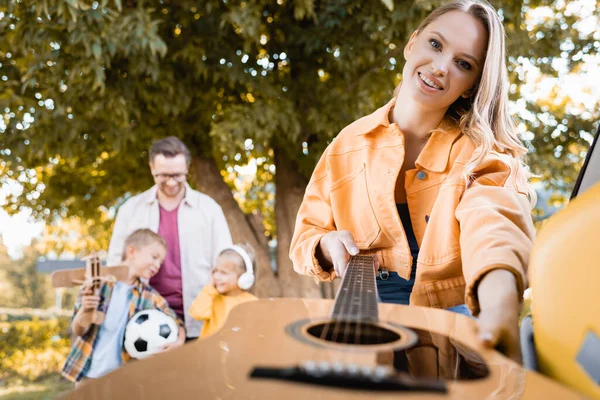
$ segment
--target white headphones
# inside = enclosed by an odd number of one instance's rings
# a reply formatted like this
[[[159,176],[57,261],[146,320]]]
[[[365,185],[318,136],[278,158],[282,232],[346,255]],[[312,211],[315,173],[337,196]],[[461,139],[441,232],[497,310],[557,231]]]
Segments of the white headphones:
[[[225,248],[221,251],[223,252],[227,250],[233,250],[243,259],[246,271],[238,278],[237,285],[240,289],[245,290],[250,289],[253,285],[255,280],[252,266],[252,262],[250,257],[246,251],[241,247],[236,245],[232,245]]]

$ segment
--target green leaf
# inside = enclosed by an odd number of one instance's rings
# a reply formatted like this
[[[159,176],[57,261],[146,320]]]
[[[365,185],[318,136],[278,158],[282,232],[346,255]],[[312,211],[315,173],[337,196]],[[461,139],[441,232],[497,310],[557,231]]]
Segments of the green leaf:
[[[102,49],[100,44],[98,43],[94,43],[91,48],[94,58],[98,61],[100,61],[101,57]]]
[[[394,9],[394,0],[381,0],[384,4],[389,10],[389,11],[393,11]]]
[[[46,187],[37,200],[54,212],[95,214],[99,206],[112,207],[124,193],[138,193],[152,183],[146,171],[138,166],[146,163],[149,143],[158,138],[177,134],[197,153],[219,160],[221,168],[235,168],[253,157],[265,157],[264,166],[273,162],[274,143],[284,147],[305,176],[310,174],[323,149],[346,125],[387,103],[401,76],[404,62],[401,50],[414,29],[441,0],[406,0],[396,8],[393,0],[370,1],[350,0],[286,0],[274,7],[272,1],[225,2],[217,0],[182,2],[136,2],[131,8],[119,0],[101,0],[99,9],[85,11],[67,5],[89,3],[83,0],[39,0],[10,2],[16,21],[14,30],[7,30],[2,52],[10,52],[15,65],[3,60],[0,75],[9,78],[0,85],[0,109],[8,108],[15,118],[5,116],[6,131],[0,136],[3,148],[13,149],[11,170],[49,167],[49,159],[58,156],[73,166],[64,166],[58,180],[57,167],[40,180]],[[577,4],[575,0],[543,1],[503,0],[500,4],[507,32],[513,101],[523,101],[524,67],[539,69],[539,76],[559,76],[556,64],[578,73],[583,59],[596,57],[599,50],[593,35],[577,32],[578,16],[564,12]],[[596,121],[600,119],[600,105],[582,106],[573,99],[562,100],[559,88],[547,98],[525,103],[530,116],[519,120],[529,138],[531,168],[549,185],[568,191],[579,169]],[[88,173],[101,152],[110,153],[104,178],[91,178]],[[541,5],[550,11],[539,26],[528,29],[524,20]],[[46,218],[26,196],[6,200],[5,208],[32,207],[37,217]],[[16,129],[17,121],[23,121],[29,111],[35,120],[26,131]],[[263,169],[258,187],[263,187],[273,174]],[[37,102],[53,99],[55,110],[48,110]],[[172,33],[177,25],[184,26],[179,37]],[[246,150],[246,139],[252,139],[254,148]],[[51,49],[49,42],[60,44],[60,50]],[[26,138],[32,143],[17,151]],[[1,24],[13,23],[7,14]],[[236,153],[242,155],[238,163],[233,160]],[[62,81],[69,89],[60,91]],[[597,10],[599,1],[591,0]]]

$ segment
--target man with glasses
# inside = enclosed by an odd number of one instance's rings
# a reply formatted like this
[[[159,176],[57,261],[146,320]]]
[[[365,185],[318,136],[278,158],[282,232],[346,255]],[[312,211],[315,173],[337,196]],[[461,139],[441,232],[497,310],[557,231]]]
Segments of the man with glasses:
[[[171,308],[185,321],[187,339],[195,338],[199,336],[202,323],[193,319],[188,312],[192,302],[209,279],[209,272],[216,258],[222,249],[232,244],[230,232],[221,207],[210,197],[190,188],[186,181],[191,158],[189,150],[182,141],[172,136],[157,141],[151,146],[149,157],[151,173],[156,184],[145,192],[127,200],[118,210],[109,249],[107,265],[121,265],[124,239],[133,231],[140,228],[149,228],[164,237],[167,243],[167,255],[158,273],[150,280],[150,284],[167,300]]]

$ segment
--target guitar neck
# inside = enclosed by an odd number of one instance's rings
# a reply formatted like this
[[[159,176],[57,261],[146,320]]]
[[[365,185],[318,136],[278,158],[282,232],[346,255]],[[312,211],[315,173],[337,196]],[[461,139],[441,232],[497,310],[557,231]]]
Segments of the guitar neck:
[[[376,282],[373,256],[362,255],[352,256],[349,264],[336,297],[335,303],[332,312],[332,319],[338,320],[368,322],[378,322],[378,303]]]

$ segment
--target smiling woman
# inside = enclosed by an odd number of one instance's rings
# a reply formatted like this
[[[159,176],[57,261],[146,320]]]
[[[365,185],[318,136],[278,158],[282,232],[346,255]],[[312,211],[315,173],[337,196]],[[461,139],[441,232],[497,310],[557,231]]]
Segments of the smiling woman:
[[[523,148],[508,110],[508,85],[504,32],[500,19],[491,5],[481,0],[461,0],[446,4],[433,11],[411,36],[404,49],[403,80],[388,104],[344,129],[325,151],[314,172],[299,211],[290,253],[296,271],[327,282],[344,275],[351,255],[368,254],[377,256],[377,289],[381,301],[441,308],[478,317],[481,341],[488,345],[503,343],[507,353],[515,359],[519,357],[517,326],[520,299],[526,284],[527,261],[534,233],[531,215],[530,189],[522,162]]]
[[[451,11],[441,16],[412,35],[405,49],[406,62],[403,73],[402,94],[413,97],[423,108],[441,111],[448,108],[461,97],[467,99],[471,96],[474,87],[481,76],[488,36],[486,29],[482,22],[471,15],[460,11]]]

